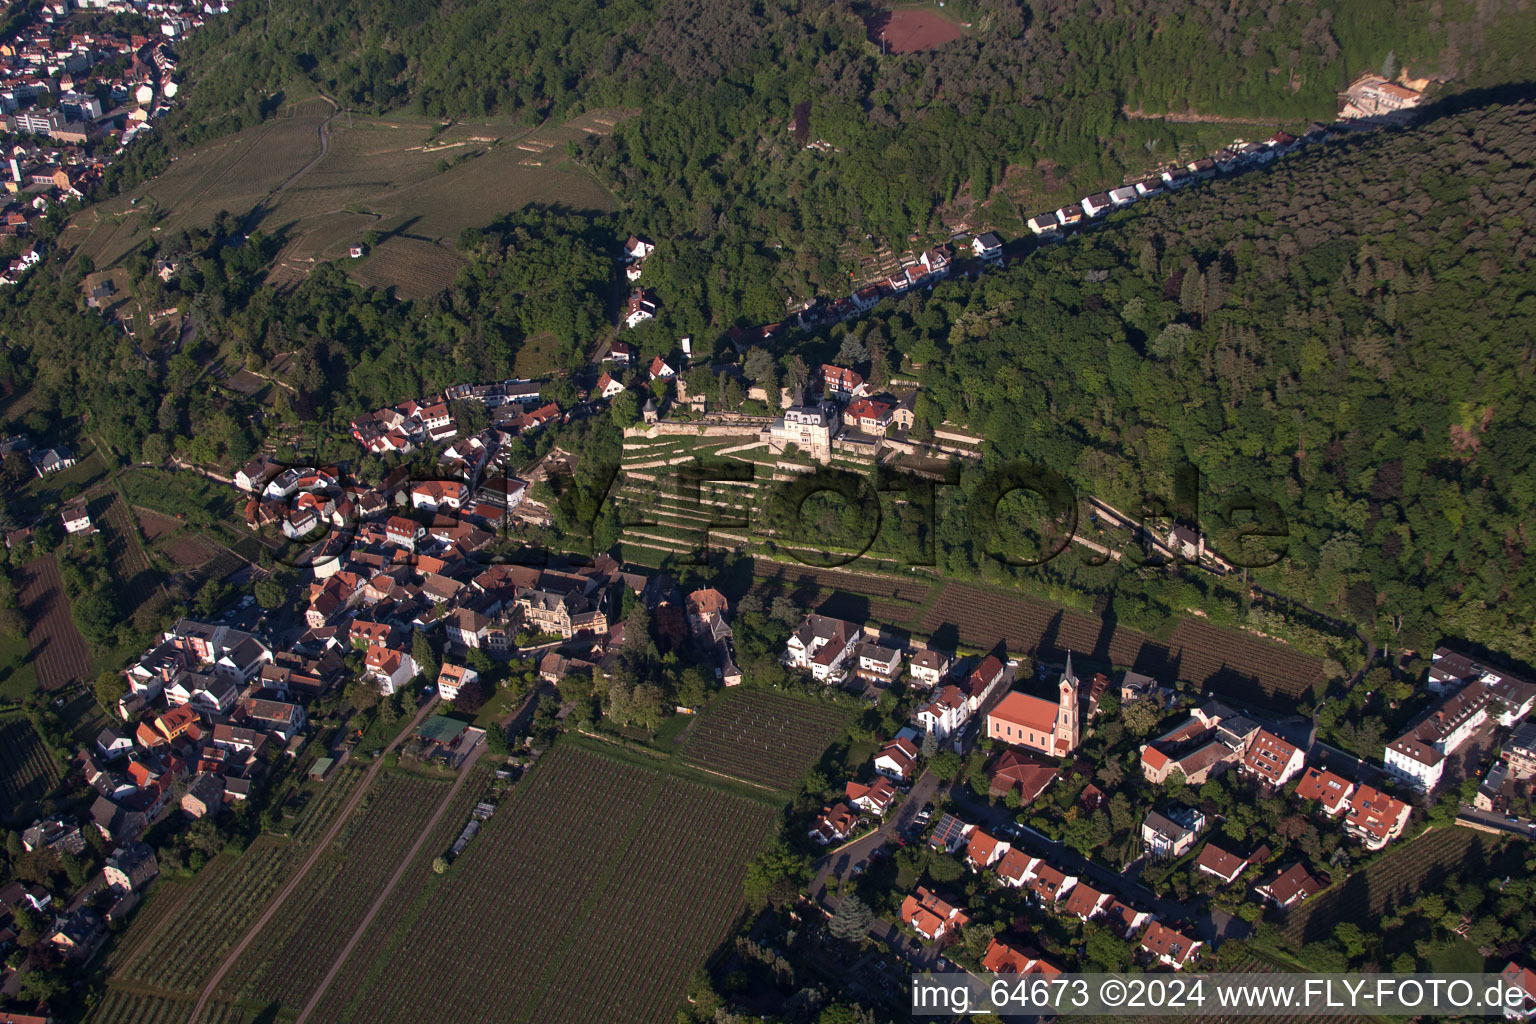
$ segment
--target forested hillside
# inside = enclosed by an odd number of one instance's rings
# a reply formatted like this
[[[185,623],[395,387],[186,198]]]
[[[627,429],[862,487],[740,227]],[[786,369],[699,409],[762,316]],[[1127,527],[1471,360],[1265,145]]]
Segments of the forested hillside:
[[[539,4],[470,0],[444,5],[417,0],[276,0],[236,6],[184,44],[188,107],[182,122],[123,167],[130,176],[155,169],[178,143],[233,131],[271,114],[285,96],[318,89],[359,111],[409,110],[450,119],[512,115],[530,124],[604,106],[637,110],[611,136],[585,144],[581,154],[628,206],[630,226],[669,243],[658,287],[669,329],[693,335],[723,323],[779,320],[785,301],[843,285],[849,266],[840,246],[941,236],[936,210],[963,193],[983,199],[1009,168],[1038,189],[1095,188],[1193,146],[1199,126],[1129,119],[1121,111],[1173,112],[1296,124],[1334,116],[1336,91],[1359,73],[1391,66],[1465,86],[1530,78],[1536,27],[1513,0],[1480,4],[1349,0],[1334,6],[1292,1],[1241,9],[1213,0],[1086,5],[1057,0],[960,0],[946,9],[971,25],[963,38],[927,52],[883,56],[867,37],[864,9],[840,0],[775,0],[754,4],[700,0],[559,0]],[[794,110],[806,104],[802,132],[791,131]],[[818,139],[836,150],[807,150]]]
[[[1201,471],[1201,523],[1221,541],[1221,500],[1242,490],[1276,501],[1289,525],[1288,560],[1255,575],[1259,581],[1400,646],[1426,647],[1442,636],[1461,637],[1535,661],[1536,575],[1526,563],[1536,491],[1536,170],[1536,105],[1525,102],[1447,117],[1421,130],[1375,134],[1316,149],[1272,169],[1115,215],[1104,228],[1021,261],[1006,273],[903,298],[864,329],[923,366],[922,418],[956,420],[984,432],[997,455],[1039,460],[1064,473],[1084,491],[1136,506],[1143,495],[1174,496],[1173,469],[1186,459]],[[1120,596],[1132,612],[1148,599],[1174,609],[1198,603],[1188,581],[1150,582],[1117,566],[1092,570],[1073,555],[1029,574]],[[977,556],[962,517],[939,516],[952,571],[967,571]]]

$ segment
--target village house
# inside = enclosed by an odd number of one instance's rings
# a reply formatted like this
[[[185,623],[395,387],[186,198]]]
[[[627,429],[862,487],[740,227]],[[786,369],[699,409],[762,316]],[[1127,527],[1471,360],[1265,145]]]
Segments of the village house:
[[[1000,751],[986,769],[989,780],[988,796],[996,800],[1002,798],[1010,791],[1018,792],[1020,806],[1029,806],[1057,777],[1057,768],[1011,748]]]
[[[1249,865],[1248,860],[1233,854],[1217,846],[1213,842],[1208,842],[1203,848],[1193,864],[1197,871],[1214,877],[1227,884],[1231,884]]]
[[[437,681],[437,689],[442,701],[449,702],[456,700],[463,686],[478,680],[478,674],[473,668],[445,662],[441,667]]]
[[[66,533],[70,535],[88,533],[92,531],[93,525],[84,499],[78,499],[65,505],[62,509],[60,514],[63,527]]]
[[[946,902],[926,888],[921,886],[903,900],[900,912],[900,919],[911,927],[926,941],[937,941],[969,923],[969,916],[958,908]]]
[[[885,647],[873,642],[865,642],[858,645],[856,675],[858,679],[882,687],[889,686],[900,677],[902,656],[900,650],[892,647]]]
[[[1252,738],[1243,761],[1243,771],[1259,779],[1263,784],[1273,787],[1282,786],[1303,769],[1304,757],[1300,749],[1264,729],[1259,729]]]
[[[933,829],[927,842],[930,848],[953,854],[967,839],[976,826],[968,823],[951,814],[945,813]]]
[[[878,775],[868,785],[854,781],[846,783],[845,792],[849,802],[860,810],[883,817],[897,799],[898,792],[887,777]]]
[[[817,681],[827,683],[840,681],[844,674],[843,665],[853,655],[858,643],[863,638],[863,630],[860,624],[812,613],[805,618],[787,642],[785,660],[789,667],[809,671]]]
[[[365,658],[364,677],[376,683],[385,696],[391,695],[411,681],[419,671],[414,660],[407,652],[383,646],[369,646]]]
[[[642,323],[655,317],[658,308],[655,302],[649,298],[644,290],[637,288],[631,294],[626,308],[624,320],[626,327],[633,329]]]
[[[874,767],[877,772],[886,777],[902,783],[911,782],[916,776],[919,751],[907,738],[899,737],[886,743],[876,754],[874,760]]]
[[[1503,751],[1510,775],[1514,780],[1525,781],[1536,777],[1536,722],[1526,722],[1520,726],[1504,744]]]
[[[1348,799],[1355,785],[1337,774],[1315,767],[1308,767],[1293,792],[1298,800],[1318,802],[1324,814],[1332,818],[1344,813],[1348,806]]]
[[[1043,906],[1049,906],[1061,901],[1077,884],[1078,878],[1044,861],[1036,860],[1031,865],[1030,875],[1025,884]]]
[[[949,685],[941,688],[930,701],[918,709],[914,716],[914,721],[923,734],[933,736],[938,743],[943,743],[958,735],[963,726],[969,721],[970,715],[968,702],[958,686]]]
[[[210,773],[200,773],[194,779],[186,792],[181,798],[180,807],[184,815],[194,820],[209,816],[217,816],[224,804],[224,780],[218,776]]]
[[[1083,882],[1079,882],[1072,889],[1062,906],[1062,912],[1071,914],[1086,923],[1101,914],[1112,898],[1108,893],[1102,892]]]
[[[984,870],[1000,860],[1011,848],[1011,844],[987,833],[978,828],[971,832],[966,842],[966,862],[973,871]]]
[[[914,684],[927,688],[932,688],[942,683],[949,675],[954,659],[943,652],[931,649],[914,652],[909,661],[909,675]]]
[[[1141,834],[1143,846],[1149,856],[1155,859],[1176,859],[1191,850],[1196,839],[1205,826],[1205,817],[1193,808],[1173,807],[1165,814],[1154,810],[1148,813],[1141,826]]]
[[[1154,920],[1148,925],[1140,943],[1140,949],[1155,963],[1181,970],[1191,962],[1202,943],[1187,936],[1182,933]]]
[[[121,847],[108,857],[104,866],[104,875],[107,886],[118,893],[140,890],[159,873],[153,848],[141,842],[132,842]]]
[[[1261,897],[1284,909],[1302,901],[1324,888],[1323,883],[1314,878],[1300,863],[1296,863],[1254,886],[1254,891]]]
[[[1038,858],[1032,857],[1019,848],[1015,847],[1007,851],[996,864],[995,871],[1000,881],[1015,888],[1022,888],[1034,875],[1034,867],[1040,863]]]
[[[857,814],[847,803],[840,803],[824,807],[809,831],[809,836],[820,845],[824,846],[844,840],[851,834],[857,823]]]
[[[973,237],[971,246],[973,255],[978,259],[987,260],[998,260],[1002,257],[1003,242],[997,234],[992,232],[986,232]]]
[[[620,383],[610,374],[605,372],[598,380],[593,390],[593,394],[602,399],[611,399],[625,390],[624,386]]]
[[[1222,770],[1241,761],[1251,738],[1258,730],[1258,724],[1215,700],[1192,710],[1189,718],[1142,748],[1140,761],[1143,774],[1150,783],[1161,784],[1177,769],[1189,784],[1199,785]]]
[[[1057,233],[1060,227],[1060,222],[1053,212],[1043,214],[1031,217],[1028,222],[1028,226],[1033,234],[1037,236],[1051,235]]]
[[[894,404],[879,399],[859,398],[850,404],[844,414],[844,424],[874,436],[883,436],[891,425],[893,421]]]
[[[1038,951],[1022,949],[993,937],[982,957],[982,966],[985,971],[995,974],[1056,976],[1062,973],[1060,968],[1046,960]]]
[[[1343,828],[1346,834],[1359,840],[1370,850],[1380,850],[1403,833],[1412,811],[1409,805],[1368,785],[1360,785],[1349,798],[1349,806],[1343,822]]]
[[[1078,747],[1079,739],[1078,681],[1073,673],[1069,654],[1066,666],[1057,684],[1057,695],[1054,701],[1018,691],[1009,692],[988,712],[986,733],[989,738],[1011,745],[1037,751],[1051,757],[1065,757]]]
[[[822,364],[819,377],[820,393],[824,399],[833,400],[846,404],[867,394],[867,389],[864,379],[855,371],[830,364]]]

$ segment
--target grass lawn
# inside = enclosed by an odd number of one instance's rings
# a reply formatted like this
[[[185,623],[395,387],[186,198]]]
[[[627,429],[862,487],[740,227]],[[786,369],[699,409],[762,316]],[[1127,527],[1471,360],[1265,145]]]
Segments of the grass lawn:
[[[843,767],[849,775],[856,775],[861,767],[872,759],[881,745],[873,741],[859,740],[851,743],[843,759]]]
[[[1431,968],[1435,973],[1482,973],[1485,969],[1485,960],[1471,943],[1459,938],[1434,949],[1429,956]]]
[[[0,637],[0,698],[20,702],[37,690],[38,682],[35,667],[28,659],[30,650],[25,638]]]
[[[493,697],[482,706],[473,719],[473,725],[485,729],[492,723],[508,716],[519,706],[524,695],[502,683],[497,689]]]

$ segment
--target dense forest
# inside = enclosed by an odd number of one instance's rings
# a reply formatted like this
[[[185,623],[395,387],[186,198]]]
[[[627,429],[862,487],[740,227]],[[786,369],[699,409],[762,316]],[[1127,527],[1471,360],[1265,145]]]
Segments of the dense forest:
[[[1536,240],[1536,105],[1524,102],[1449,116],[1421,130],[1358,137],[1279,163],[1270,171],[1115,215],[1104,228],[1021,261],[1007,272],[900,298],[856,330],[880,333],[909,363],[921,364],[920,417],[964,422],[984,434],[995,459],[1031,459],[1064,474],[1081,490],[1136,508],[1148,494],[1174,503],[1177,467],[1190,463],[1200,472],[1198,520],[1219,544],[1232,541],[1221,505],[1240,491],[1275,502],[1287,526],[1284,561],[1254,574],[1259,583],[1357,624],[1383,642],[1423,648],[1444,636],[1463,637],[1529,661],[1536,658],[1536,577],[1523,565],[1536,486],[1536,407],[1530,383],[1536,364],[1532,255]],[[985,564],[963,517],[939,514],[942,548],[953,572]],[[1031,574],[1103,591],[1121,567],[1094,568],[1065,556]]]
[[[841,0],[777,0],[756,4],[669,0],[561,0],[516,18],[490,0],[456,3],[277,0],[234,7],[184,43],[188,105],[158,137],[136,147],[112,178],[118,186],[161,168],[174,148],[251,125],[273,114],[287,97],[322,91],[353,111],[409,110],[433,117],[469,119],[509,116],[529,125],[605,106],[636,111],[613,134],[582,143],[577,154],[625,201],[629,227],[668,242],[656,284],[670,330],[697,335],[712,326],[778,321],[784,301],[843,286],[849,265],[838,250],[942,237],[938,209],[961,195],[984,199],[1012,168],[1011,184],[1036,194],[1093,189],[1195,147],[1202,126],[1126,117],[1169,112],[1294,125],[1334,116],[1336,90],[1364,71],[1399,68],[1470,85],[1528,78],[1536,28],[1510,1],[1476,5],[1349,0],[1336,6],[1292,1],[1244,11],[1209,0],[1189,5],[1152,0],[1120,5],[969,0],[952,8],[971,25],[964,37],[925,53],[883,55],[867,38],[863,9]],[[1011,209],[1016,222],[1038,210]]]

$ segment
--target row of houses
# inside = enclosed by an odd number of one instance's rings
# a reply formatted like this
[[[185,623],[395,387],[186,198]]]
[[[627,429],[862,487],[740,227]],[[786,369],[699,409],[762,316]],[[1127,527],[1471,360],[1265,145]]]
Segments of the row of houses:
[[[1098,889],[1045,858],[1038,857],[951,814],[943,815],[928,840],[932,848],[960,856],[973,873],[991,876],[997,884],[1026,892],[1037,905],[1086,922],[1100,920],[1126,940],[1136,942],[1146,961],[1179,970],[1189,965],[1198,953],[1201,942],[1158,920],[1155,915]],[[944,941],[970,920],[964,909],[951,906],[923,888],[902,903],[902,920],[927,941]],[[1031,973],[1001,951],[990,949],[983,963],[987,970],[1002,973]],[[1003,963],[1014,963],[1013,969],[998,969]]]
[[[1315,125],[1301,139],[1282,131],[1276,132],[1261,144],[1239,140],[1210,156],[1167,168],[1157,173],[1084,198],[1077,203],[1031,217],[1027,224],[1034,235],[1049,238],[1059,237],[1063,231],[1100,218],[1109,212],[1215,177],[1217,173],[1235,173],[1253,167],[1262,166],[1308,142],[1322,141],[1327,135],[1327,129],[1320,125]]]
[[[458,437],[458,428],[450,408],[450,402],[471,401],[484,405],[489,412],[493,431],[511,437],[536,430],[549,423],[562,421],[563,415],[557,404],[541,400],[541,386],[538,382],[513,379],[489,384],[462,384],[422,399],[409,399],[354,419],[348,424],[352,437],[369,452],[375,454],[407,454],[426,444],[445,444]],[[493,448],[495,439],[482,436],[482,445]]]

